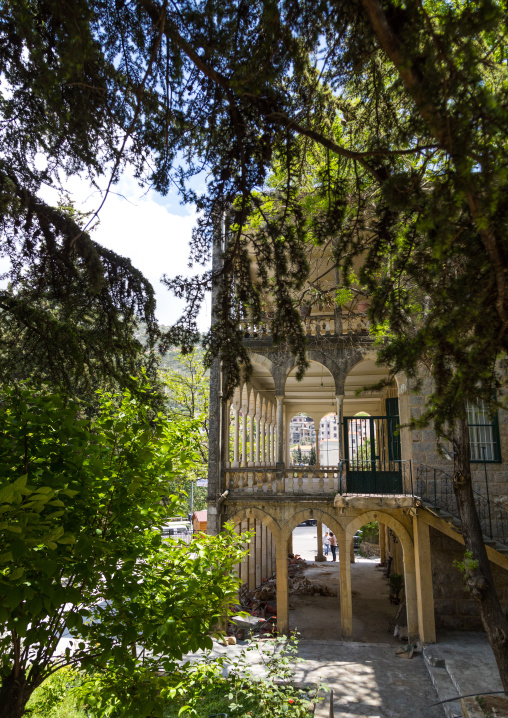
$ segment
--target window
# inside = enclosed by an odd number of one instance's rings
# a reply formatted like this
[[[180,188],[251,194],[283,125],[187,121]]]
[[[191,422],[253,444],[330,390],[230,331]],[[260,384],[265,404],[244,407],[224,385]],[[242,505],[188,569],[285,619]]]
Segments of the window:
[[[467,407],[467,417],[469,428],[471,459],[472,462],[501,462],[501,458],[497,412],[493,415],[489,413],[488,408],[482,400],[479,400],[473,404],[468,402]]]

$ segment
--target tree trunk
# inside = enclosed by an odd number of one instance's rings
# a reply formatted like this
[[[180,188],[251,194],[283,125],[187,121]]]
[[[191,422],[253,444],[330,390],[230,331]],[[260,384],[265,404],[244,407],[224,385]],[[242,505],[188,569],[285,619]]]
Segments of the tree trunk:
[[[508,622],[500,604],[494,584],[490,564],[483,539],[483,535],[474,500],[471,475],[469,433],[465,411],[462,417],[456,421],[453,440],[455,455],[454,487],[466,550],[472,554],[473,562],[465,560],[467,587],[479,605],[481,619],[494,653],[503,686],[508,692]]]
[[[24,672],[22,672],[15,678],[13,670],[8,676],[3,679],[0,689],[0,718],[21,718],[24,714],[26,705],[35,687],[28,684]]]

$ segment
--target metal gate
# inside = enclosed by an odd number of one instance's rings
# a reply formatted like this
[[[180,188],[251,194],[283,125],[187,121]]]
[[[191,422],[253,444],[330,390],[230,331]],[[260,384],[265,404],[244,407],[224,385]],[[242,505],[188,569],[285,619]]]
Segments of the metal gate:
[[[400,437],[398,432],[399,420],[397,406],[397,416],[389,411],[396,408],[394,404],[389,406],[387,401],[387,411],[392,415],[384,416],[364,416],[344,417],[344,450],[346,465],[347,492],[363,494],[397,494],[402,493],[403,485],[401,466],[401,454]]]

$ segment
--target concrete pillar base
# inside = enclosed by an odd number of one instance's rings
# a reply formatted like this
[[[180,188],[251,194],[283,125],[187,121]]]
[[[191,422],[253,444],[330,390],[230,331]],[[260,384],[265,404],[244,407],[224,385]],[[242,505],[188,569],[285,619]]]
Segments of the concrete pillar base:
[[[318,562],[324,562],[328,559],[324,556],[315,556],[315,561]]]

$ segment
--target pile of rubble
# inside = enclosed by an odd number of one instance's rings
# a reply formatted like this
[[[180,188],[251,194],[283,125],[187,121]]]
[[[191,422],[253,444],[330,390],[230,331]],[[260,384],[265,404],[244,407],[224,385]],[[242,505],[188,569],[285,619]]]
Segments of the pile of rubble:
[[[360,545],[359,551],[360,555],[366,558],[379,557],[380,555],[380,548],[379,544],[374,544],[364,541]]]
[[[276,614],[276,576],[265,580],[255,590],[249,590],[245,583],[239,590],[240,608],[254,616],[268,618]],[[308,566],[307,562],[299,556],[289,555],[288,560],[288,586],[290,595],[306,595],[337,596],[336,592],[331,591],[327,586],[321,586],[310,581],[302,573]]]

